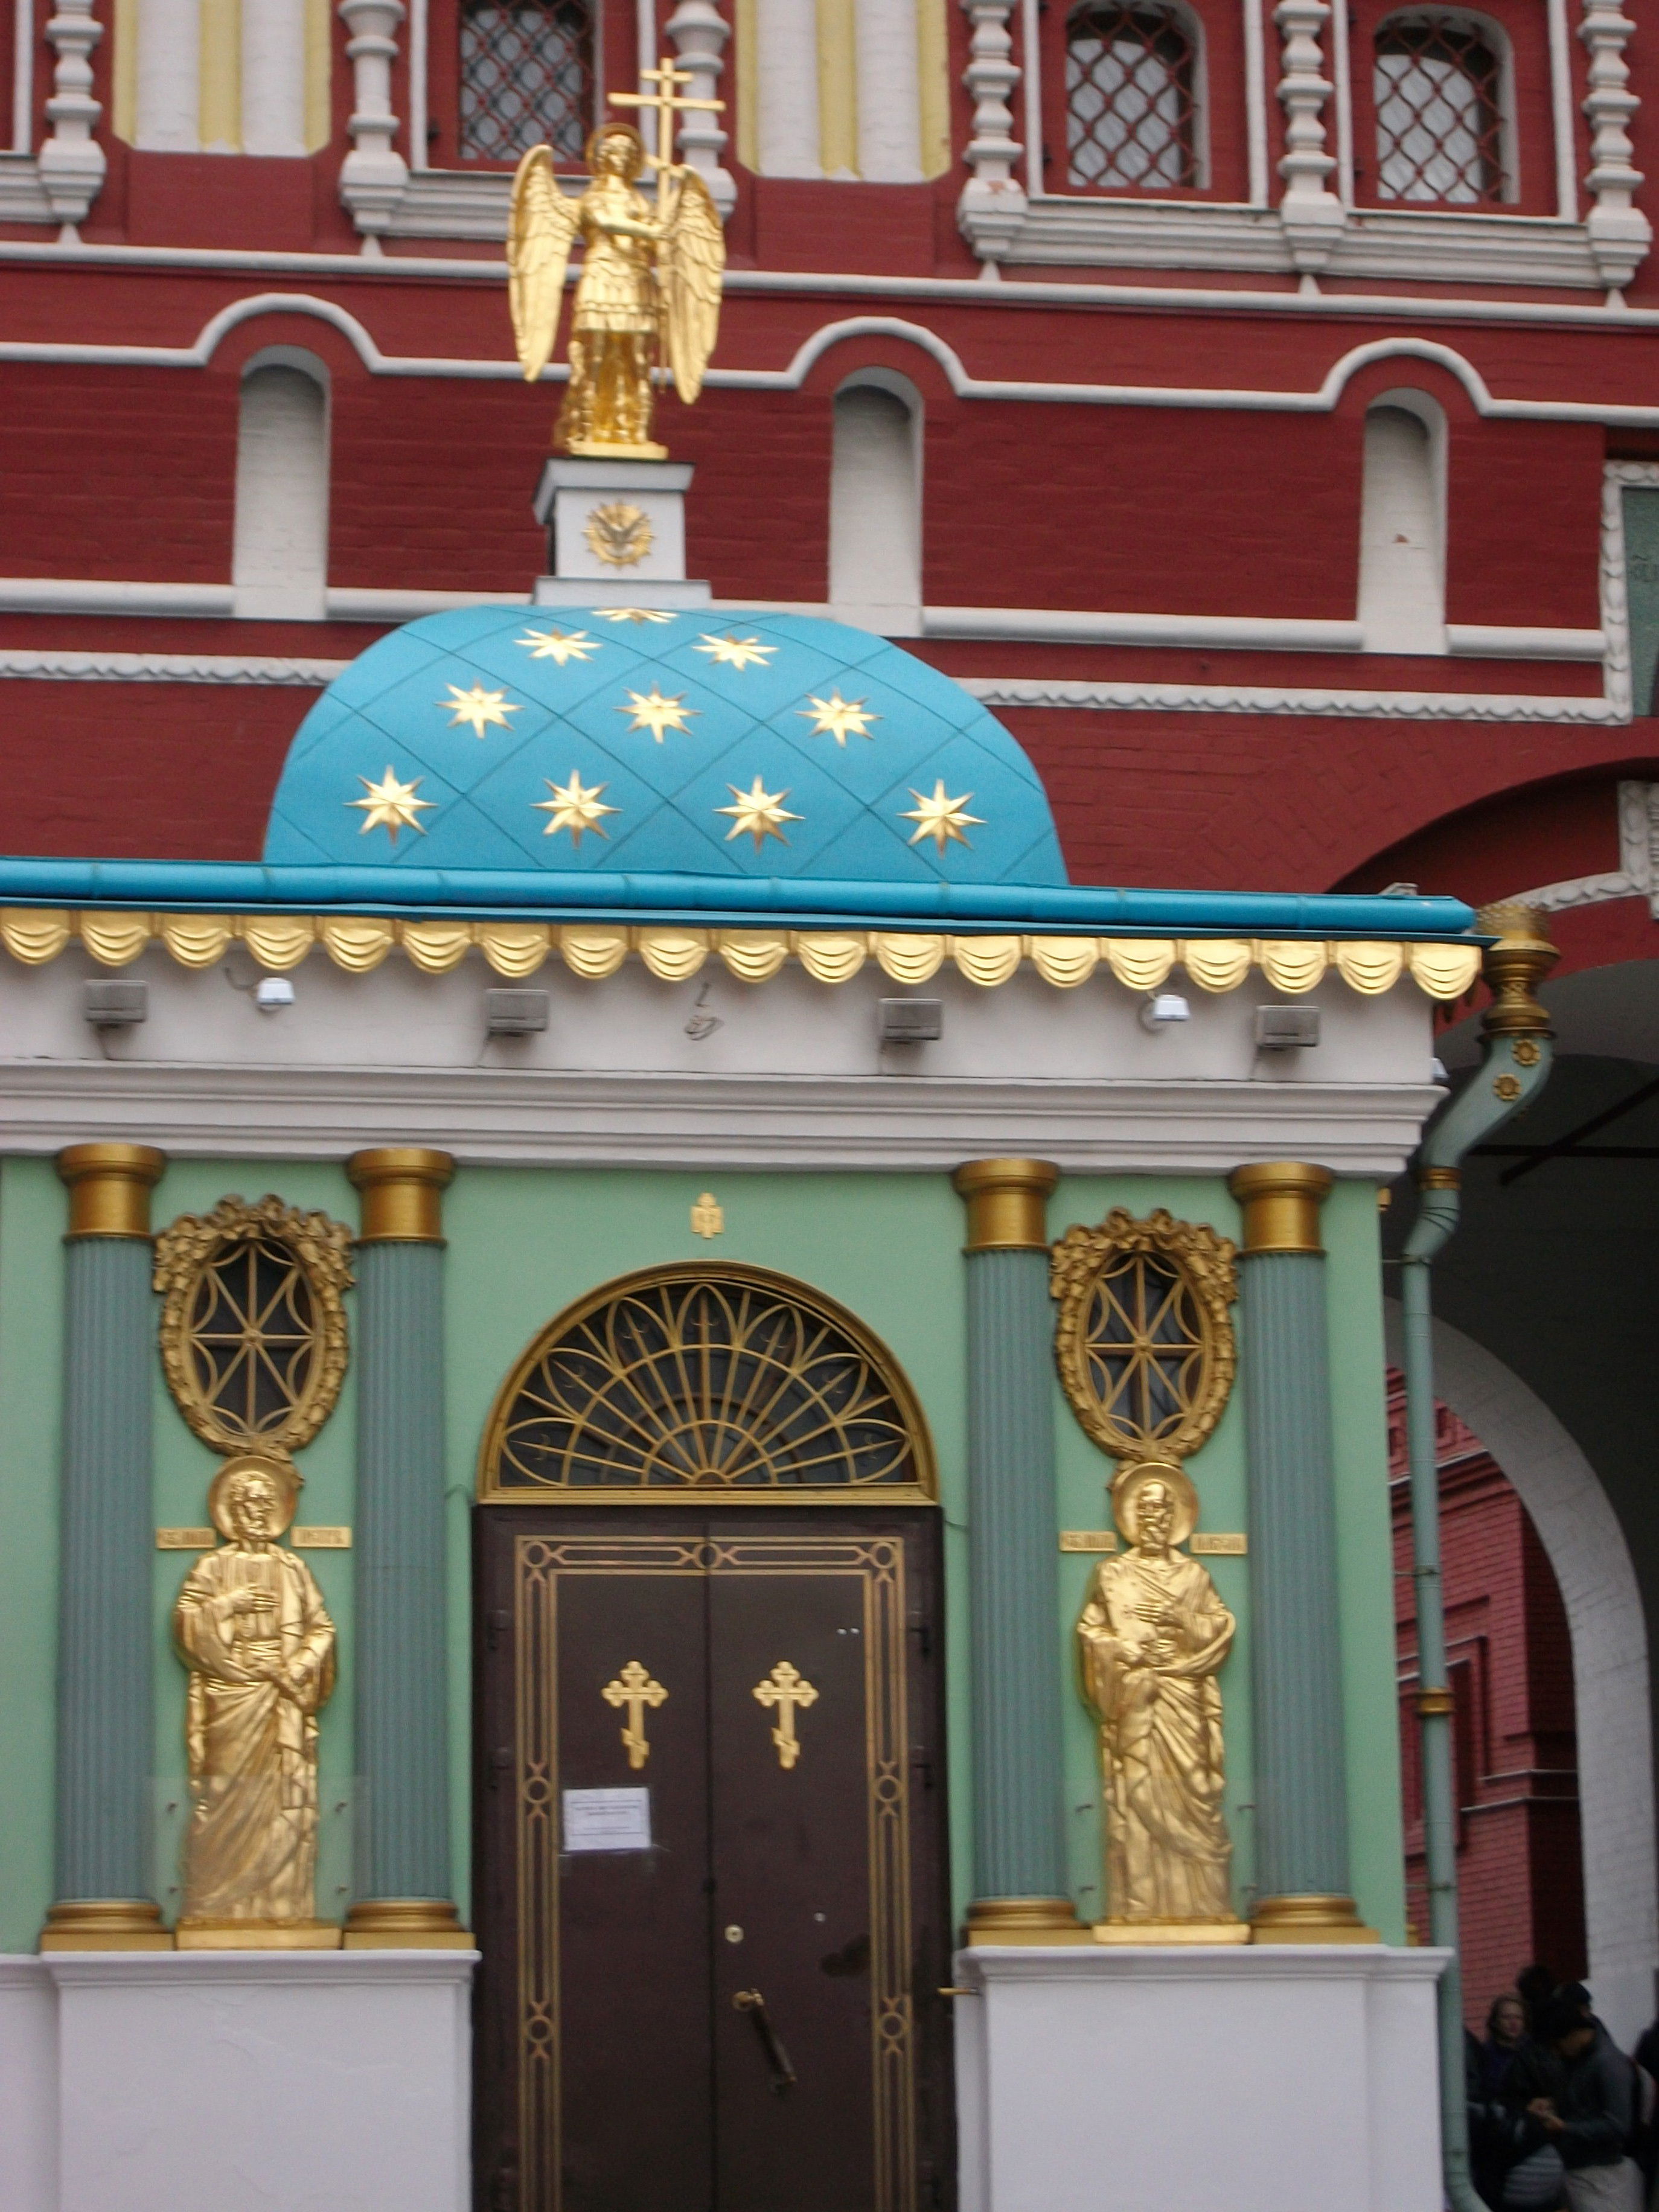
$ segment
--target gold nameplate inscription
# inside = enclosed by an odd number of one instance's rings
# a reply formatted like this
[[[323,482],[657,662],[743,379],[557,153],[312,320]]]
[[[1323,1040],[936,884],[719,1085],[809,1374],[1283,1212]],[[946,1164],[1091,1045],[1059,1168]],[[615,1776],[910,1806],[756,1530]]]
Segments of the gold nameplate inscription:
[[[219,1539],[212,1527],[157,1528],[155,1542],[158,1550],[204,1552],[214,1549]],[[352,1547],[352,1531],[349,1527],[295,1526],[289,1532],[289,1543],[296,1548],[345,1550]]]
[[[1061,1553],[1110,1554],[1119,1550],[1119,1539],[1115,1530],[1064,1530],[1060,1533],[1059,1544]],[[1194,1553],[1217,1556],[1244,1556],[1249,1549],[1245,1534],[1231,1532],[1194,1533],[1188,1540],[1188,1549]]]
[[[155,1532],[155,1548],[166,1551],[204,1551],[213,1549],[217,1541],[216,1532],[210,1527],[180,1527],[177,1528],[158,1528]]]
[[[1212,1533],[1194,1533],[1190,1539],[1188,1547],[1192,1553],[1221,1556],[1244,1556],[1248,1550],[1248,1540],[1244,1533],[1216,1532]]]

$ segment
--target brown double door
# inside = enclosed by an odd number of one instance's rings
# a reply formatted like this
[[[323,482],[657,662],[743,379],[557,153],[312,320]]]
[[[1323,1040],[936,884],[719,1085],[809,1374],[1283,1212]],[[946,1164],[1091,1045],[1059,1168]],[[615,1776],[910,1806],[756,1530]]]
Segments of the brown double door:
[[[480,2199],[488,2212],[932,2212],[949,2197],[948,2019],[939,1990],[949,1967],[936,1514],[798,1510],[702,1512],[490,1507],[479,1511],[479,1856],[475,1892],[483,1956],[478,2026]]]

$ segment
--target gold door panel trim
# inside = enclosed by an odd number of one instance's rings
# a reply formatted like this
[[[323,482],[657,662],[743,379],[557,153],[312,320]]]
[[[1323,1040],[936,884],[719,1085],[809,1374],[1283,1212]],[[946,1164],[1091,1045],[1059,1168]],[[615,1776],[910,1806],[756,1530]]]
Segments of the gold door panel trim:
[[[733,1540],[599,1534],[561,1539],[522,1535],[514,1540],[514,1656],[516,1682],[516,1847],[519,1918],[518,1995],[520,2205],[527,2212],[560,2212],[562,2192],[559,1990],[557,1590],[563,1576],[850,1575],[861,1580],[868,1692],[866,1746],[868,1867],[872,1905],[872,2068],[875,2151],[874,2212],[916,2212],[916,2033],[908,1974],[911,1957],[909,1750],[907,1713],[905,1551],[902,1537],[750,1536]]]

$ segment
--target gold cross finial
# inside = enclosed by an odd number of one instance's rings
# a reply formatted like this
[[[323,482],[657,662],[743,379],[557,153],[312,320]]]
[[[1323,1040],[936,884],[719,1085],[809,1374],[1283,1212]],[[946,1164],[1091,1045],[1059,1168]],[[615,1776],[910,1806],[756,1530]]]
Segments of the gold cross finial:
[[[752,1694],[766,1709],[778,1709],[778,1723],[770,1733],[777,1748],[781,1767],[793,1769],[800,1756],[801,1747],[795,1732],[796,1708],[806,1709],[817,1702],[819,1692],[791,1662],[782,1661],[775,1665],[769,1678],[755,1687]]]
[[[669,1694],[636,1659],[622,1667],[619,1675],[604,1687],[600,1695],[616,1709],[628,1708],[628,1720],[620,1735],[628,1751],[629,1767],[636,1771],[643,1768],[650,1753],[643,1726],[645,1709],[660,1707]]]
[[[641,68],[641,82],[657,89],[636,94],[616,93],[606,94],[609,103],[638,109],[642,116],[648,110],[655,115],[656,152],[646,154],[647,163],[659,171],[659,197],[666,190],[666,171],[673,166],[673,118],[677,113],[688,111],[724,112],[725,103],[721,100],[677,97],[676,88],[694,82],[693,73],[677,70],[672,56],[663,55],[656,69]]]

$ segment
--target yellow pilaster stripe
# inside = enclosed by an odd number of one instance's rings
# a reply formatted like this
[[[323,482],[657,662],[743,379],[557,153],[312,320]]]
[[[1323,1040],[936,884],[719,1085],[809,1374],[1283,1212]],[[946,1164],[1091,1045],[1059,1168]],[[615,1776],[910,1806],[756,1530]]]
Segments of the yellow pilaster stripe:
[[[332,12],[330,0],[305,0],[304,143],[308,153],[315,153],[327,145],[331,136],[331,94]]]
[[[951,165],[949,64],[945,0],[916,0],[916,30],[918,55],[919,136],[921,161],[923,177],[930,180],[947,173]]]
[[[856,76],[855,0],[817,0],[820,143],[820,162],[825,176],[858,176],[858,122]]]
[[[199,140],[204,151],[240,151],[240,0],[200,0]]]
[[[738,161],[750,170],[758,172],[759,132],[759,104],[757,0],[735,0],[735,58],[737,112],[736,149]]]
[[[133,143],[137,134],[137,86],[138,32],[138,0],[113,0],[112,13],[112,127],[115,136],[124,143]]]

